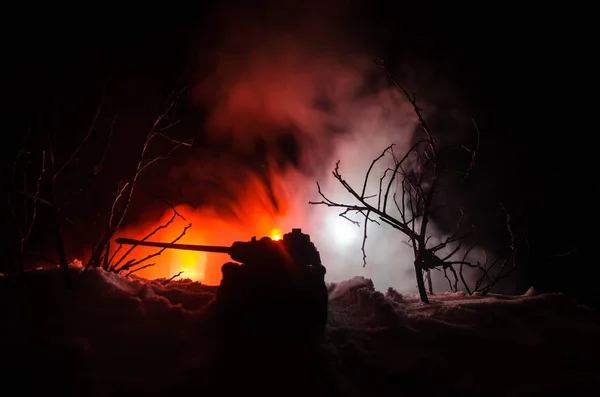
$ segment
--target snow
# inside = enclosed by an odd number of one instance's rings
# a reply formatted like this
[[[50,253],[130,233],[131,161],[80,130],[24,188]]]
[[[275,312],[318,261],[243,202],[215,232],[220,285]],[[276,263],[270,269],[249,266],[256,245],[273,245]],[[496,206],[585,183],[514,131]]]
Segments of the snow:
[[[163,396],[221,394],[363,396],[381,395],[534,396],[552,392],[585,394],[584,390],[594,391],[600,384],[600,314],[560,294],[536,294],[532,288],[521,296],[494,295],[473,297],[460,293],[441,293],[431,296],[431,305],[421,304],[418,296],[376,291],[371,280],[359,277],[330,286],[330,319],[323,338],[318,343],[294,341],[288,343],[251,339],[238,330],[234,338],[224,336],[213,320],[211,310],[215,288],[187,280],[174,281],[162,286],[163,280],[150,281],[134,277],[125,278],[96,268],[79,276],[76,286],[69,290],[62,288],[60,272],[50,271],[30,275],[25,290],[1,279],[3,322],[3,366],[0,379],[4,385],[14,384],[13,395],[25,395],[34,390],[80,396]],[[70,271],[79,275],[82,269],[75,264]]]

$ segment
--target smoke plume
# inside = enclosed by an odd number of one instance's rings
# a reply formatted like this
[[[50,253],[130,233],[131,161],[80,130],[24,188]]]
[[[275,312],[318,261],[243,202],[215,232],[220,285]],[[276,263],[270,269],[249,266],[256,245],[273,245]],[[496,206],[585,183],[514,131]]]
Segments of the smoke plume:
[[[401,148],[410,142],[415,121],[414,116],[397,91],[388,86],[373,61],[374,54],[352,44],[359,42],[359,34],[351,34],[352,9],[342,12],[338,2],[336,9],[301,13],[290,24],[292,10],[275,7],[255,18],[241,11],[236,15],[223,11],[215,53],[207,56],[217,68],[199,82],[196,91],[196,103],[209,111],[205,130],[209,141],[215,143],[229,140],[238,157],[251,150],[255,155],[258,141],[266,148],[267,185],[278,191],[276,204],[286,203],[278,212],[277,227],[285,231],[292,227],[301,227],[312,236],[320,251],[331,281],[340,281],[356,275],[371,277],[380,289],[391,285],[402,290],[412,286],[414,278],[409,275],[412,265],[411,250],[400,241],[402,237],[383,229],[370,228],[368,243],[368,265],[363,269],[360,249],[362,229],[339,217],[336,209],[308,205],[309,200],[319,200],[315,181],[319,181],[324,192],[332,199],[348,200],[346,193],[331,176],[335,161],[340,160],[342,172],[350,183],[361,185],[363,176],[371,161],[387,144],[396,143]],[[236,201],[241,211],[249,210],[238,191]],[[221,162],[220,169],[236,166],[228,159]],[[288,162],[275,161],[282,151],[287,153]],[[292,150],[280,144],[287,139],[294,144]],[[220,180],[228,180],[226,170]]]
[[[355,19],[359,10],[350,3],[341,2],[318,8],[311,4],[295,7],[260,2],[250,8],[226,2],[214,12],[210,24],[203,29],[198,62],[202,70],[193,89],[194,105],[207,114],[203,130],[205,145],[191,161],[171,170],[170,181],[180,187],[180,193],[186,205],[179,210],[194,224],[182,241],[206,244],[230,244],[234,240],[248,240],[250,236],[287,232],[293,227],[300,227],[312,237],[328,270],[327,280],[333,282],[360,276],[371,278],[378,289],[394,288],[402,292],[415,290],[412,249],[404,243],[405,237],[387,226],[370,225],[366,247],[367,264],[364,268],[361,244],[363,229],[340,217],[337,209],[307,204],[310,200],[319,201],[316,182],[320,183],[323,192],[334,201],[348,202],[349,195],[330,174],[338,159],[343,177],[353,186],[362,186],[365,171],[384,148],[394,142],[400,152],[411,144],[416,121],[412,108],[395,88],[391,88],[374,62],[375,54],[362,46],[365,32],[356,28]],[[202,258],[202,270],[195,273],[208,283],[218,282],[220,258]],[[377,186],[368,186],[376,194]],[[171,215],[166,211],[163,221]]]

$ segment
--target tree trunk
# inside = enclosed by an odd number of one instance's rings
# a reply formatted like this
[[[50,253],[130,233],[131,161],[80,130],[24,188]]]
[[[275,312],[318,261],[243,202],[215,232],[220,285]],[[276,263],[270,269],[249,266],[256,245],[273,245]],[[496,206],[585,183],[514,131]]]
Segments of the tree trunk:
[[[70,286],[70,281],[68,265],[68,261],[64,245],[64,241],[62,233],[60,219],[57,212],[55,208],[50,209],[54,212],[53,213],[55,232],[55,238],[60,267],[64,275],[67,286]]]
[[[24,260],[23,256],[22,251],[20,253],[15,255],[14,262],[14,267],[9,270],[12,274],[16,274],[19,279],[22,279],[24,275]]]
[[[24,274],[24,245],[22,241],[20,243],[19,252],[16,257],[15,260],[17,269],[16,270],[19,277],[22,277]]]
[[[58,209],[55,204],[55,195],[56,191],[55,180],[55,170],[54,153],[51,147],[49,150],[50,158],[50,173],[49,177],[50,179],[49,183],[48,200],[51,204],[50,211],[52,211],[52,219],[54,224],[55,240],[57,252],[59,259],[59,263],[65,279],[66,286],[70,287],[70,282],[68,262],[64,244],[64,239],[62,233],[60,217],[58,213]]]
[[[429,303],[426,290],[423,274],[423,272],[419,264],[419,260],[415,260],[414,264],[416,275],[418,289],[421,301],[424,303]]]

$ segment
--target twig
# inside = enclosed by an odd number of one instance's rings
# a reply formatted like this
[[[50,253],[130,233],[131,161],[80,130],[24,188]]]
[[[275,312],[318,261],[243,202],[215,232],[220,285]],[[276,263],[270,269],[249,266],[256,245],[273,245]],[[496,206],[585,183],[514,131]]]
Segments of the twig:
[[[116,117],[113,117],[111,124],[108,131],[108,135],[105,147],[102,155],[98,163],[94,166],[92,170],[92,174],[82,182],[80,187],[69,193],[59,201],[56,205],[58,211],[62,210],[72,199],[86,190],[91,184],[95,179],[96,176],[100,174],[103,169],[109,154],[112,145],[114,134],[114,130],[116,122]]]
[[[189,146],[194,140],[179,141],[165,154],[150,158],[145,157],[149,147],[154,138],[158,136],[164,138],[164,131],[174,125],[172,122],[165,127],[161,127],[162,123],[175,108],[178,99],[185,89],[178,93],[173,93],[168,100],[166,108],[156,119],[152,127],[147,135],[140,151],[137,164],[135,170],[131,179],[123,184],[118,190],[115,198],[112,203],[108,219],[104,236],[95,247],[92,253],[90,260],[86,266],[86,270],[95,262],[97,261],[104,247],[121,225],[129,209],[135,188],[141,174],[150,166],[160,161],[168,158],[176,150],[183,146]]]
[[[133,274],[134,273],[144,269],[147,268],[154,266],[157,263],[151,263],[132,270],[127,273],[126,273],[125,277],[127,277]]]
[[[114,268],[114,272],[119,273],[123,271],[129,270],[129,269],[139,265],[144,262],[161,254],[168,248],[161,248],[160,250],[141,259],[132,261],[125,264],[119,268]],[[191,223],[186,226],[178,237],[171,241],[171,244],[175,243],[181,239],[186,233],[188,229],[192,227]]]
[[[184,271],[180,271],[180,272],[174,275],[168,279],[162,282],[161,284],[164,286],[168,284],[176,278],[180,276],[180,275],[184,273]]]
[[[171,217],[168,221],[161,225],[159,225],[155,228],[149,233],[140,240],[145,241],[149,238],[156,234],[159,230],[163,230],[167,228],[172,224],[176,217],[180,217],[183,221],[187,220],[177,211],[173,205],[164,200],[161,200],[166,204],[174,211]],[[117,262],[110,266],[109,271],[114,271],[131,253],[137,246],[133,244],[121,257]],[[113,256],[116,255],[116,252],[120,250],[122,245],[119,246],[119,247]],[[111,262],[112,264],[112,257]]]
[[[440,179],[444,173],[449,174],[459,173],[463,175],[462,182],[468,177],[475,165],[480,146],[480,131],[473,119],[476,136],[475,148],[459,145],[462,150],[466,150],[471,156],[468,166],[463,172],[450,170],[438,161],[438,147],[433,134],[417,102],[416,94],[410,94],[387,69],[381,60],[377,64],[383,69],[389,80],[403,95],[411,105],[418,121],[418,126],[423,135],[400,157],[395,154],[393,144],[388,146],[372,161],[366,172],[360,190],[355,190],[343,177],[340,171],[340,160],[336,162],[332,175],[344,188],[356,204],[333,201],[326,196],[317,181],[317,191],[322,201],[309,201],[309,204],[326,206],[343,210],[339,215],[355,225],[360,226],[359,222],[350,218],[348,214],[360,214],[365,218],[361,250],[363,254],[363,266],[366,266],[366,256],[367,222],[373,216],[379,220],[406,235],[409,240],[405,243],[413,248],[415,269],[421,300],[427,304],[428,300],[422,273],[427,272],[431,290],[431,269],[443,270],[452,291],[458,291],[459,280],[469,294],[482,288],[487,288],[501,279],[497,277],[482,287],[480,280],[474,289],[470,288],[464,276],[464,268],[478,269],[482,274],[481,279],[490,280],[491,267],[476,263],[469,262],[467,257],[475,245],[463,250],[463,242],[473,233],[473,225],[465,232],[463,226],[465,214],[462,209],[454,232],[430,246],[433,235],[428,226],[433,212],[448,206],[434,204],[434,197],[442,191],[439,187]],[[374,166],[389,154],[394,161],[394,166],[385,168],[379,178],[379,192],[376,206],[367,201],[374,196],[367,196],[367,188]],[[387,211],[391,192],[394,208],[399,213],[393,216]],[[506,264],[496,260],[493,265],[505,270]],[[511,249],[514,253],[514,238],[509,225],[511,237]],[[401,188],[400,203],[397,192]],[[462,260],[456,258],[462,252]],[[454,277],[450,279],[449,273]]]
[[[64,164],[60,167],[58,169],[53,176],[53,179],[57,179],[64,169],[69,166],[85,145],[91,136],[96,127],[96,125],[103,110],[104,104],[104,96],[107,84],[106,81],[102,89],[101,94],[101,98],[100,103],[97,108],[96,112],[85,136],[83,139]]]
[[[365,251],[365,247],[367,238],[367,224],[368,224],[367,220],[369,216],[370,212],[366,212],[363,232],[363,238],[362,242],[361,249],[363,256],[363,267],[366,267],[366,260],[367,256]]]

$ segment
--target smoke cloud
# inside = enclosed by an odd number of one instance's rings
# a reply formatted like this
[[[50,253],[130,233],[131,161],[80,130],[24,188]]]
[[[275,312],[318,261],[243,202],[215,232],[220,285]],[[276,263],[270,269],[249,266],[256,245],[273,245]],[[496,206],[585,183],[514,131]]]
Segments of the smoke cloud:
[[[170,181],[179,186],[184,206],[178,208],[194,225],[181,242],[230,245],[234,240],[248,240],[251,235],[262,236],[299,227],[309,234],[319,249],[330,282],[342,281],[357,276],[371,278],[379,290],[391,287],[401,292],[416,291],[412,249],[403,242],[407,238],[388,226],[369,225],[366,247],[367,264],[364,268],[361,247],[363,229],[338,216],[339,209],[310,205],[308,201],[320,201],[316,184],[317,180],[328,198],[340,202],[349,202],[349,195],[330,173],[340,159],[340,172],[352,186],[362,186],[365,171],[386,146],[395,143],[399,151],[406,150],[413,138],[416,119],[412,109],[397,90],[387,84],[383,74],[373,62],[375,54],[362,46],[365,33],[353,23],[359,9],[351,3],[337,2],[324,7],[302,3],[298,8],[260,2],[250,9],[227,1],[217,9],[203,33],[198,62],[205,73],[201,73],[193,89],[193,104],[207,114],[203,132],[205,143],[193,159],[171,170]],[[194,274],[209,283],[218,282],[220,264],[224,262],[222,257],[205,259],[191,258],[203,267]],[[369,186],[370,193],[377,193],[379,179],[376,175]],[[167,210],[162,221],[171,215]],[[138,226],[135,234],[142,235]]]
[[[412,266],[411,249],[400,242],[402,237],[384,228],[371,228],[367,246],[368,264],[363,270],[361,248],[362,229],[339,217],[336,209],[308,205],[308,200],[319,201],[316,184],[318,179],[324,192],[332,199],[347,202],[349,197],[330,174],[337,160],[341,160],[341,170],[350,183],[360,186],[369,163],[391,142],[404,147],[410,142],[415,122],[414,115],[397,91],[389,87],[373,62],[374,54],[355,46],[359,35],[351,33],[352,9],[340,14],[339,9],[305,13],[289,18],[294,10],[272,7],[257,18],[241,11],[235,15],[223,10],[216,47],[214,54],[203,54],[203,63],[209,58],[217,68],[200,81],[195,92],[196,103],[208,111],[206,130],[208,141],[214,144],[228,140],[237,156],[257,151],[257,142],[261,143],[266,153],[267,185],[277,192],[275,202],[277,207],[276,226],[284,231],[294,227],[301,227],[310,234],[320,250],[330,281],[340,281],[359,274],[372,278],[379,289],[391,286],[403,290],[412,288],[415,279],[410,274]],[[253,194],[247,189],[238,189],[230,206],[244,213],[250,209],[239,194]],[[213,163],[223,170],[220,180],[232,180],[229,169],[237,168],[231,158]],[[286,151],[288,162],[276,161]],[[292,149],[281,144],[286,140],[293,143]]]

